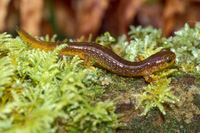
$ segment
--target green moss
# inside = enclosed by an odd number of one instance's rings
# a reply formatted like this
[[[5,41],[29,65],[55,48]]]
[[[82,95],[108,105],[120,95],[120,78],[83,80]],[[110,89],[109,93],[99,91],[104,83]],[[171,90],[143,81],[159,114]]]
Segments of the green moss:
[[[200,25],[198,22],[195,27],[195,29],[191,28],[190,28],[188,24],[185,24],[185,27],[175,33],[176,36],[172,38],[169,40],[173,45],[172,51],[175,52],[175,53],[177,57],[175,62],[178,67],[179,65],[179,69],[184,72],[190,73],[196,76],[199,76],[200,74]]]
[[[63,130],[67,132],[73,131],[78,132],[110,132],[117,128],[120,124],[118,121],[118,115],[114,114],[115,109],[114,104],[112,101],[99,102],[94,100],[93,92],[83,84],[82,80],[84,79],[91,70],[85,69],[81,63],[84,62],[77,56],[73,57],[72,60],[68,60],[68,57],[64,56],[59,59],[57,55],[59,50],[66,46],[66,43],[58,47],[52,52],[45,52],[31,47],[18,37],[12,38],[5,33],[0,35],[0,51],[6,53],[7,57],[1,57],[0,62],[1,62],[0,71],[4,75],[0,78],[4,78],[2,84],[0,84],[1,89],[0,124],[0,132],[54,132],[59,131],[64,126]],[[42,40],[50,41],[54,41],[54,39],[50,39],[46,37]],[[86,78],[84,82],[88,82],[90,80]],[[57,124],[56,121],[60,121]]]
[[[95,42],[107,47],[110,47],[111,43],[115,42],[116,41],[114,37],[111,36],[109,32],[105,32],[104,35],[103,35],[99,37],[98,36],[96,40],[95,41]]]
[[[143,88],[144,89],[144,93],[142,94],[133,94],[134,97],[139,97],[139,101],[137,107],[136,105],[136,110],[144,101],[144,105],[145,105],[143,113],[140,115],[146,115],[147,113],[151,108],[158,107],[161,112],[165,115],[166,113],[164,109],[163,103],[165,102],[174,103],[179,100],[176,96],[171,93],[171,88],[169,84],[170,84],[171,80],[170,77],[168,80],[165,76],[177,70],[173,69],[172,69],[166,72],[162,72],[160,76],[159,80],[154,83],[150,83],[148,86]]]
[[[0,79],[0,98],[3,94],[3,92],[6,88],[6,86],[12,83],[12,77],[10,77],[14,75],[14,70],[15,70],[13,65],[12,64],[11,60],[9,59],[11,58],[5,57],[1,58],[0,59],[0,74],[1,72]]]
[[[115,113],[115,102],[108,99],[117,99],[123,91],[128,93],[125,102],[126,103],[130,102],[129,95],[139,88],[143,88],[143,93],[132,95],[139,97],[137,107],[144,108],[142,115],[147,114],[151,109],[155,107],[161,111],[166,116],[169,112],[164,110],[165,103],[170,103],[169,105],[176,109],[173,105],[179,103],[178,99],[182,99],[182,95],[176,96],[172,94],[170,85],[171,79],[166,77],[171,73],[178,70],[170,69],[165,69],[150,76],[158,76],[159,80],[155,83],[151,83],[146,86],[143,78],[130,78],[119,76],[99,67],[94,71],[85,68],[83,61],[77,56],[66,56],[58,57],[58,51],[67,45],[65,44],[61,45],[51,52],[45,52],[31,47],[27,44],[19,37],[13,38],[6,33],[0,34],[0,70],[1,74],[0,79],[2,79],[0,85],[0,132],[38,132],[40,131],[47,132],[113,132],[117,128],[121,126],[119,115]],[[184,72],[190,73],[200,78],[199,68],[200,68],[199,53],[200,27],[197,23],[195,29],[191,28],[186,24],[182,30],[175,32],[176,36],[168,38],[161,37],[162,33],[160,29],[154,29],[150,26],[146,28],[131,26],[131,30],[129,34],[131,37],[130,43],[126,41],[126,36],[119,37],[117,44],[112,44],[116,40],[107,32],[95,40],[102,45],[109,47],[122,57],[128,60],[133,61],[139,55],[146,58],[164,48],[169,48],[176,53],[177,57],[175,65],[178,69],[180,74]],[[50,38],[47,36],[41,40],[55,42],[56,35]],[[77,41],[83,41],[82,37]],[[151,131],[151,126],[147,128]],[[95,66],[94,62],[91,64]]]

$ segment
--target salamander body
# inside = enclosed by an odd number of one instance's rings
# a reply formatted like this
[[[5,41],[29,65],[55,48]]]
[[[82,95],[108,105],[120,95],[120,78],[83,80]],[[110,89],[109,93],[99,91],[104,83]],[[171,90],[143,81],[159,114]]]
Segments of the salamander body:
[[[150,82],[155,81],[149,75],[153,73],[167,67],[172,64],[175,60],[176,56],[173,52],[169,51],[170,50],[163,49],[159,52],[153,55],[142,61],[136,62],[132,62],[125,60],[119,56],[111,50],[101,45],[95,43],[83,42],[67,42],[67,46],[60,51],[59,54],[76,55],[77,55],[81,58],[84,59],[84,65],[88,68],[94,69],[93,68],[95,67],[90,66],[90,60],[94,61],[106,69],[114,73],[124,76],[132,77],[145,76],[145,81]],[[58,46],[64,43],[62,42],[46,42],[35,38],[22,29],[16,26],[16,28],[15,28],[17,32],[25,42],[26,42],[31,46],[35,48],[38,48],[45,51],[53,50]]]

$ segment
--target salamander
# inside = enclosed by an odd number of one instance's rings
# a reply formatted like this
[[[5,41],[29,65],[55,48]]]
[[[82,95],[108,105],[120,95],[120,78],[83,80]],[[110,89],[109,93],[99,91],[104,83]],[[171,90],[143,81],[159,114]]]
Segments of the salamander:
[[[152,78],[149,75],[153,73],[169,66],[175,61],[176,55],[172,52],[170,50],[164,49],[157,53],[152,55],[146,59],[138,62],[131,62],[124,59],[119,56],[111,50],[101,45],[95,43],[85,42],[67,42],[67,46],[61,50],[60,49],[59,54],[76,55],[77,55],[81,58],[84,59],[84,64],[86,68],[94,69],[94,67],[90,65],[90,60],[94,61],[104,68],[110,71],[119,75],[130,77],[133,77],[144,76],[147,82],[152,82],[156,80]],[[51,51],[55,49],[55,48],[60,45],[64,43],[62,42],[46,42],[35,38],[24,30],[16,26],[15,29],[21,38],[31,46],[35,48],[38,48],[45,51]]]

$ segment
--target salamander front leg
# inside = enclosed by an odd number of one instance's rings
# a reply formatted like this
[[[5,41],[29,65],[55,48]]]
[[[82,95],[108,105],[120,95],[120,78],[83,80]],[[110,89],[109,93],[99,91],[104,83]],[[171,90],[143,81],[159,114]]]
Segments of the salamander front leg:
[[[145,59],[144,58],[144,57],[140,55],[136,57],[135,58],[135,62],[139,62]]]
[[[148,75],[145,75],[145,81],[148,82],[156,82],[158,79],[159,78],[158,75],[150,77],[152,76]]]
[[[91,69],[91,70],[95,70],[95,67],[91,66],[90,63],[90,56],[86,54],[83,54],[84,58],[84,63],[85,67]]]

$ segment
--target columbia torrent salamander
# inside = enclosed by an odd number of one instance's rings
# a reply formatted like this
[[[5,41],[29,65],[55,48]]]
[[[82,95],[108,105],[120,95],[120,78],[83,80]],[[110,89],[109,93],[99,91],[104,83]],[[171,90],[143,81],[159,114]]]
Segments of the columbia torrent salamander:
[[[59,54],[76,55],[77,55],[81,58],[84,59],[84,64],[87,68],[94,69],[94,67],[90,66],[90,60],[94,61],[106,69],[110,71],[119,75],[130,77],[146,76],[145,77],[145,79],[148,83],[156,80],[152,78],[149,75],[153,73],[169,66],[175,61],[176,55],[172,52],[166,49],[163,49],[159,52],[153,55],[142,61],[136,62],[132,62],[125,60],[119,56],[111,50],[101,45],[95,43],[85,42],[67,42],[67,46],[60,51],[59,50]],[[31,46],[35,48],[38,48],[45,51],[53,50],[58,46],[64,43],[62,42],[46,42],[35,38],[24,30],[16,26],[15,28],[17,32],[25,42],[26,42]]]

